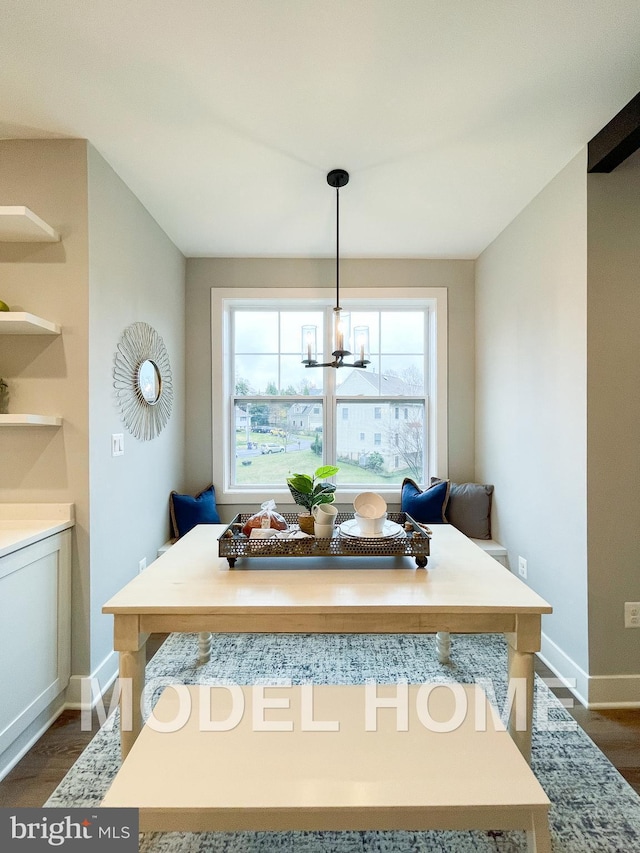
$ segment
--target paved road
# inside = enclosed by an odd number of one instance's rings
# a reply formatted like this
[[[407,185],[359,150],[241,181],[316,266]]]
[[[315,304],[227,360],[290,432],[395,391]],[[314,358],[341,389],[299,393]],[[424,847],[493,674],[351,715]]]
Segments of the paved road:
[[[306,438],[299,441],[297,440],[287,443],[286,448],[287,453],[297,452],[302,450],[306,450],[310,449],[312,442]],[[253,457],[262,455],[260,449],[260,442],[257,447],[250,449],[244,448],[239,448],[236,454],[238,458],[247,457]],[[279,444],[278,440],[271,442],[263,442],[266,443]]]

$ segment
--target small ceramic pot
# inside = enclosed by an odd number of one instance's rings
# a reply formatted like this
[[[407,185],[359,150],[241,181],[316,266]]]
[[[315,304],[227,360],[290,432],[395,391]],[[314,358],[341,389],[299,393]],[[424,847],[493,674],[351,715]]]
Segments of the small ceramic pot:
[[[314,535],[314,519],[312,515],[308,513],[303,514],[298,514],[298,520],[299,526],[301,531],[308,534]]]

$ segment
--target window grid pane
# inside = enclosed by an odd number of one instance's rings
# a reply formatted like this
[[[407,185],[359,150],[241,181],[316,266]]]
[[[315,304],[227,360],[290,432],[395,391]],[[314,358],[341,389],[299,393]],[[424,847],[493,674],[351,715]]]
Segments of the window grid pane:
[[[232,389],[231,486],[281,487],[291,471],[311,472],[322,463],[336,464],[341,469],[336,479],[339,484],[397,484],[402,473],[424,480],[424,399],[406,400],[407,395],[421,398],[425,390],[424,311],[351,311],[351,327],[368,324],[370,331],[371,362],[367,370],[304,368],[299,345],[302,325],[312,322],[318,326],[318,350],[323,349],[323,329],[329,329],[330,307],[326,311],[234,309],[232,324]],[[350,400],[330,399],[334,394],[359,398]],[[327,425],[333,424],[334,435],[326,435]],[[329,394],[328,406],[323,406],[325,392]],[[270,328],[257,330],[259,324]]]

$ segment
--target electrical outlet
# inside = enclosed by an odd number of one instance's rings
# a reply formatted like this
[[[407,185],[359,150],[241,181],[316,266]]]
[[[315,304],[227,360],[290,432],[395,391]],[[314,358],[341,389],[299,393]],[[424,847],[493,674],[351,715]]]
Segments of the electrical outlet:
[[[147,563],[146,556],[139,561],[139,572],[142,572],[147,567]]]
[[[625,620],[625,628],[640,628],[640,602],[625,602],[624,608]]]
[[[525,579],[527,578],[527,561],[524,557],[520,556],[518,558],[518,571],[520,576]]]
[[[113,457],[117,456],[124,455],[124,439],[123,434],[111,434],[111,451]]]

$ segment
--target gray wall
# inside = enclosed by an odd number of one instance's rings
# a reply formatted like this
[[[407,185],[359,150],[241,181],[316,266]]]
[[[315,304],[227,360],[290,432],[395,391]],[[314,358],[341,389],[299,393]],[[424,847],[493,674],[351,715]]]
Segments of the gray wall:
[[[588,671],[587,608],[586,405],[587,360],[586,345],[587,274],[586,263],[586,150],[581,151],[478,258],[476,274],[476,479],[495,485],[494,534],[508,549],[510,565],[517,567],[519,554],[528,559],[528,583],[554,606],[554,615],[544,617],[543,630],[547,638],[583,669]]]
[[[335,288],[335,261],[330,259],[281,259],[202,258],[187,260],[186,306],[187,338],[187,427],[186,484],[188,490],[194,492],[208,485],[212,479],[211,384],[211,323],[210,296],[211,288],[277,287],[303,290],[316,287]],[[391,293],[394,287],[448,287],[449,347],[449,476],[461,482],[474,477],[474,265],[473,261],[445,260],[345,259],[341,262],[341,282],[344,287],[388,288]],[[234,506],[230,511],[232,515],[241,509]]]
[[[590,175],[588,179],[588,447],[589,648],[591,673],[597,675],[638,674],[640,658],[640,631],[625,629],[623,623],[624,601],[640,601],[640,548],[638,534],[640,519],[640,275],[640,153],[636,154],[610,174]]]
[[[91,550],[90,597],[91,646],[90,672],[95,670],[112,649],[113,619],[100,613],[103,603],[137,574],[139,561],[145,556],[149,564],[156,556],[157,547],[168,539],[168,492],[182,487],[184,458],[185,352],[184,295],[185,259],[133,194],[98,153],[89,146],[89,375]],[[112,371],[117,343],[124,328],[136,321],[147,322],[163,339],[170,358],[175,396],[172,415],[165,429],[153,441],[140,441],[129,433],[122,422],[114,401]],[[125,456],[111,457],[111,433],[124,433]]]
[[[88,315],[87,196],[87,171],[86,142],[82,140],[0,140],[0,203],[8,205],[25,205],[60,232],[63,241],[54,244],[0,243],[0,298],[14,310],[25,310],[62,325],[60,337],[32,336],[0,336],[0,375],[8,377],[11,391],[10,411],[60,415],[65,419],[62,428],[0,428],[0,502],[74,502],[76,519],[73,540],[72,569],[73,603],[72,618],[73,644],[72,671],[86,671],[89,657],[88,615],[89,605],[89,496]]]

